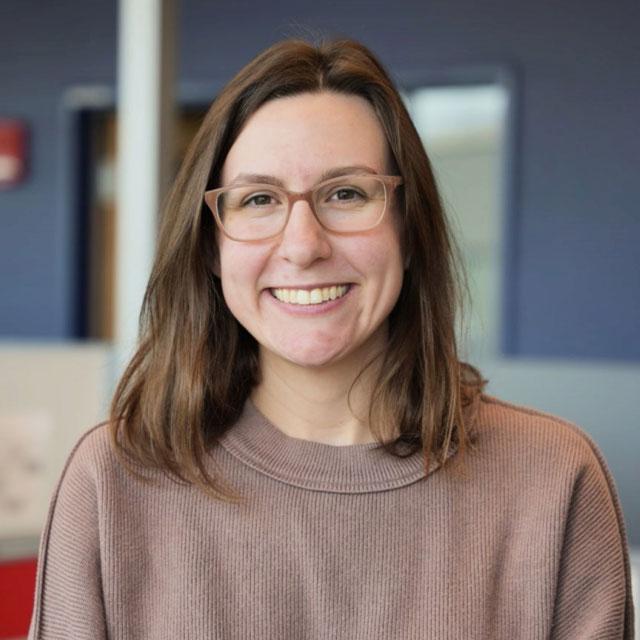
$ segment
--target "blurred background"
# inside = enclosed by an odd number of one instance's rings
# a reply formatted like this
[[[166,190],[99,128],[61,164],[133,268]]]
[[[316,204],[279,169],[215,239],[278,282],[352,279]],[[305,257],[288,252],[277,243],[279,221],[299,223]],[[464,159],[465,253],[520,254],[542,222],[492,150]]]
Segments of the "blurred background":
[[[640,5],[634,0],[603,3],[598,0],[478,3],[468,0],[297,2],[170,0],[2,0],[0,16],[0,638],[25,636],[30,613],[37,546],[49,499],[71,447],[86,429],[104,419],[117,377],[133,347],[139,308],[152,258],[161,199],[215,93],[257,53],[281,38],[355,37],[373,50],[397,82],[433,163],[466,265],[473,303],[461,339],[464,358],[482,368],[491,395],[559,415],[580,425],[595,441],[607,459],[621,499],[634,563],[640,547],[640,434],[637,399],[640,394],[640,150]]]

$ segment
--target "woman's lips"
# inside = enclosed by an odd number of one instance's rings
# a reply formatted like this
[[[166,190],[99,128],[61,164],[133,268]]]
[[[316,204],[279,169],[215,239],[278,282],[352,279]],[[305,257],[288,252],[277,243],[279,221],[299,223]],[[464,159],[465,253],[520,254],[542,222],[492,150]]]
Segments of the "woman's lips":
[[[340,286],[347,288],[342,295],[333,299],[329,295],[329,299],[318,302],[311,302],[311,296],[314,295],[317,301],[317,293],[313,294],[314,291],[318,291],[319,287],[307,288],[297,288],[295,289],[287,288],[288,291],[295,291],[296,295],[295,302],[289,302],[279,299],[276,296],[273,289],[268,289],[264,291],[268,296],[269,300],[279,308],[291,315],[304,316],[317,315],[329,312],[345,303],[350,298],[355,287],[351,282]],[[298,303],[298,292],[306,292],[301,297]],[[309,295],[309,302],[305,304],[305,295]],[[338,285],[333,285],[337,289]],[[278,291],[282,291],[281,287]]]
[[[270,289],[272,295],[280,301],[286,303],[301,305],[320,304],[340,298],[348,292],[350,286],[347,282],[346,284],[337,284],[325,286],[317,286],[306,288],[299,287],[273,288]]]

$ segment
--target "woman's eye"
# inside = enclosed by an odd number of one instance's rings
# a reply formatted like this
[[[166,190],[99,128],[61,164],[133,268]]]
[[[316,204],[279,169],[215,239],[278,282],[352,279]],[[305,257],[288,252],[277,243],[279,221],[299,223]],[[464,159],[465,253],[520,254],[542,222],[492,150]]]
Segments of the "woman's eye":
[[[243,206],[266,206],[272,204],[273,196],[266,194],[257,194],[248,198],[244,201]]]
[[[347,200],[351,200],[363,197],[360,193],[353,189],[349,188],[339,188],[332,194],[331,199],[334,196],[338,196],[337,199],[342,201]]]

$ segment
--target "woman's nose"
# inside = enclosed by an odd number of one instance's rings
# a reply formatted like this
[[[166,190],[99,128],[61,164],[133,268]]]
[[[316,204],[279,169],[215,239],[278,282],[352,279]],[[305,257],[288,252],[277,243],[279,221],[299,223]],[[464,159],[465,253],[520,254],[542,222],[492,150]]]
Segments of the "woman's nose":
[[[298,201],[292,207],[287,225],[282,233],[278,250],[280,256],[301,267],[308,266],[320,258],[325,259],[331,255],[331,245],[326,231],[320,224],[308,203],[304,201]]]

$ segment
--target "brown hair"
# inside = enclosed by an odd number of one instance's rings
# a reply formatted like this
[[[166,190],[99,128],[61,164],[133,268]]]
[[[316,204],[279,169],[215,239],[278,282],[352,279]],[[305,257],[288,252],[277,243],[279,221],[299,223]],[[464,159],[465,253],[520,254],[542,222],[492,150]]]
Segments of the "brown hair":
[[[426,467],[434,459],[444,465],[454,447],[458,459],[469,446],[474,407],[486,382],[475,368],[458,360],[454,323],[461,309],[464,277],[426,152],[399,94],[383,66],[366,47],[348,38],[311,44],[301,39],[289,39],[272,45],[239,71],[215,99],[187,152],[164,208],[156,257],[141,309],[139,346],[117,386],[110,409],[111,438],[116,451],[131,470],[136,466],[159,468],[179,480],[194,484],[215,498],[236,500],[220,476],[210,472],[205,461],[207,451],[238,418],[250,392],[259,380],[258,345],[226,307],[219,280],[213,273],[216,250],[214,219],[202,201],[205,190],[216,188],[225,157],[247,120],[268,100],[307,92],[330,91],[361,96],[372,105],[385,132],[392,155],[405,184],[397,190],[403,226],[403,246],[410,259],[398,301],[389,318],[389,341],[370,406],[370,428],[382,445],[395,456],[422,450]]]

